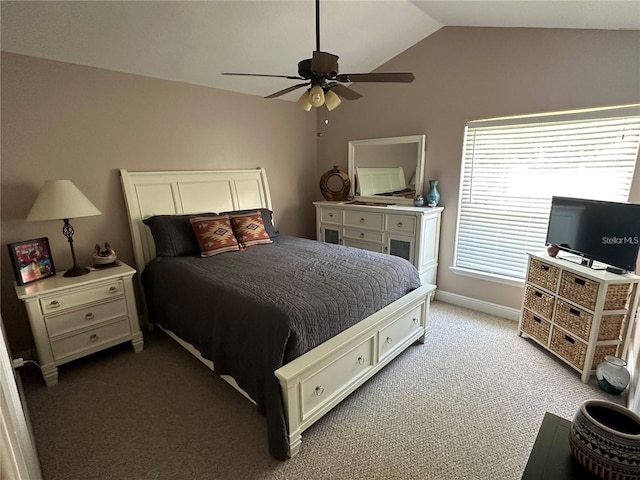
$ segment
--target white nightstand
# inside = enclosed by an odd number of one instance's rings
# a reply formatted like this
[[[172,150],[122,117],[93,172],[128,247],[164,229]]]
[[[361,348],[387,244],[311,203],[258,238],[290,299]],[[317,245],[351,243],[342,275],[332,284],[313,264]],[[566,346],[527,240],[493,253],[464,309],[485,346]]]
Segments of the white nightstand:
[[[89,274],[77,277],[64,277],[62,272],[53,277],[22,286],[15,286],[17,297],[25,302],[33,336],[42,373],[47,386],[55,385],[59,379],[57,366],[95,352],[127,341],[131,342],[136,353],[143,350],[143,337],[140,330],[136,307],[132,278],[136,271],[125,263],[118,261],[118,265],[101,269],[93,269]]]

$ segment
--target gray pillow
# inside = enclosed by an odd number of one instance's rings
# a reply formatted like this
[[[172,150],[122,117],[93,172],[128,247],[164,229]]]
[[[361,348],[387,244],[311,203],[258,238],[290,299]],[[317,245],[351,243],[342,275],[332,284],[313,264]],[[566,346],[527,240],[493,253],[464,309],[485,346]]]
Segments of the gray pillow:
[[[149,217],[142,222],[150,228],[154,240],[157,256],[175,257],[179,256],[200,255],[200,249],[197,238],[194,232],[189,219],[196,215],[216,215],[209,212],[209,213],[178,215],[157,215]]]

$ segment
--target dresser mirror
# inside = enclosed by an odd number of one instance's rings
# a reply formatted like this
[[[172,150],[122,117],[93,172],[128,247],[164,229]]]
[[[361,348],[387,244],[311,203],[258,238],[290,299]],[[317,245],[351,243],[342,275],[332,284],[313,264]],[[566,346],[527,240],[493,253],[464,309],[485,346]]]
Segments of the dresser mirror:
[[[386,203],[404,205],[413,205],[413,199],[418,195],[422,195],[423,191],[424,164],[426,135],[408,136],[349,141],[348,171],[351,182],[350,195],[358,202],[367,202]]]

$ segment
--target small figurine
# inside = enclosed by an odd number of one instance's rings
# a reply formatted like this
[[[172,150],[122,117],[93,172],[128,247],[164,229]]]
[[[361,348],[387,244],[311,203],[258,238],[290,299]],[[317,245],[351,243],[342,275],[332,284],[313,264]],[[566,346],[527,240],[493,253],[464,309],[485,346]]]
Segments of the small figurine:
[[[93,262],[95,267],[102,267],[111,265],[115,263],[117,259],[117,256],[115,251],[107,241],[104,246],[105,246],[104,250],[97,244],[95,245],[93,257]]]

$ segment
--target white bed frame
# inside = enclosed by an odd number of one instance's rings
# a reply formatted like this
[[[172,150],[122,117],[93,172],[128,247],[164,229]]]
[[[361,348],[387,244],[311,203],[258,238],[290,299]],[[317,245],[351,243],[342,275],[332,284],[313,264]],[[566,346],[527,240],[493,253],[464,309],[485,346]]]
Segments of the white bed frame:
[[[315,422],[408,347],[417,341],[424,343],[427,335],[427,319],[431,297],[436,288],[432,285],[424,285],[382,309],[274,372],[280,383],[288,427],[289,457],[299,453],[302,432]],[[149,229],[142,221],[151,215],[228,211],[241,209],[272,208],[265,169],[247,170],[170,171],[156,172],[132,172],[122,169],[120,173],[130,225],[136,264],[139,274],[155,255],[154,243]],[[213,364],[203,358],[195,348],[171,334],[171,336],[211,368]],[[246,396],[233,380],[229,382]]]

